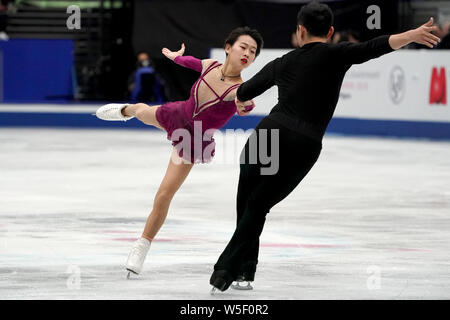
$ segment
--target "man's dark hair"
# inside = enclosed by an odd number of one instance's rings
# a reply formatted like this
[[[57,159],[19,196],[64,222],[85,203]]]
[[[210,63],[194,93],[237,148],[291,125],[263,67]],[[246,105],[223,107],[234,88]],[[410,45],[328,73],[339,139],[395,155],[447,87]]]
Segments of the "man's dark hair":
[[[328,5],[320,3],[316,1],[312,1],[302,7],[298,13],[297,18],[297,24],[304,26],[309,34],[313,36],[322,37],[326,37],[334,21],[334,17],[332,12]]]
[[[258,31],[254,29],[250,29],[249,27],[240,27],[233,29],[225,40],[224,45],[224,49],[228,43],[232,46],[236,42],[239,37],[243,35],[247,35],[251,37],[255,40],[257,44],[257,48],[255,53],[255,57],[259,56],[260,51],[264,44],[263,39],[261,35]]]

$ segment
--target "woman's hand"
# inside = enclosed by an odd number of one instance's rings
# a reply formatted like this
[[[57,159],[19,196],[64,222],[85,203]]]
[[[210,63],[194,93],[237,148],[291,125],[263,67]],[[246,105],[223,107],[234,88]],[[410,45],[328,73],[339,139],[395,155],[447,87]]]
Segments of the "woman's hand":
[[[248,115],[254,107],[254,103],[253,100],[242,102],[236,97],[235,100],[235,102],[237,109],[239,115],[242,116]]]
[[[173,61],[176,57],[181,56],[183,55],[185,50],[185,46],[183,42],[179,51],[174,52],[169,50],[170,49],[164,48],[162,49],[162,53],[168,58]]]

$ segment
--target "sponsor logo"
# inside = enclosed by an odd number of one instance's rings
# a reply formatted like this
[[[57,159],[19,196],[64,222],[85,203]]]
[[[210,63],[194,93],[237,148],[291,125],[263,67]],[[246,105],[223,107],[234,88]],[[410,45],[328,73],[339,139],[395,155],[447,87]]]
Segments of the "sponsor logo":
[[[438,67],[433,67],[431,76],[430,89],[429,100],[429,104],[439,104],[446,105],[447,100],[446,71],[445,67],[440,67],[438,71]]]
[[[405,74],[402,68],[398,66],[396,66],[391,70],[389,80],[389,94],[391,99],[394,104],[399,104],[403,99],[405,95],[406,87],[406,79]]]

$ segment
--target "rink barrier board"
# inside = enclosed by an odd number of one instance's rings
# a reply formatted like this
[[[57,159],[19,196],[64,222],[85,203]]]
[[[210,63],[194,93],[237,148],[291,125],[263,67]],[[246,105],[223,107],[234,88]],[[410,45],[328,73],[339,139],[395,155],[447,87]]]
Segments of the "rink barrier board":
[[[388,120],[360,119],[356,118],[334,117],[331,121],[326,132],[328,134],[337,134],[359,136],[376,136],[410,138],[422,138],[436,140],[450,140],[450,122],[420,121]],[[20,112],[0,111],[0,127],[24,127],[47,128],[112,129],[153,129],[153,127],[144,124],[136,119],[133,119],[125,122],[119,121],[104,121],[100,120],[93,115],[80,112],[73,113],[45,112]],[[232,129],[242,129],[246,130],[255,128],[264,115],[250,115],[243,117],[235,115],[221,130]]]
[[[423,122],[450,122],[450,102],[447,98],[450,91],[450,50],[424,50],[399,50],[361,64],[355,64],[348,70],[342,82],[339,98],[334,114],[335,118],[384,120]],[[250,79],[270,61],[291,51],[287,49],[264,49],[252,65],[245,69],[242,73],[242,78],[246,80]],[[261,114],[268,114],[278,102],[278,88],[274,86],[253,99],[256,105],[255,111]],[[223,49],[211,49],[211,57],[224,62],[225,56]]]

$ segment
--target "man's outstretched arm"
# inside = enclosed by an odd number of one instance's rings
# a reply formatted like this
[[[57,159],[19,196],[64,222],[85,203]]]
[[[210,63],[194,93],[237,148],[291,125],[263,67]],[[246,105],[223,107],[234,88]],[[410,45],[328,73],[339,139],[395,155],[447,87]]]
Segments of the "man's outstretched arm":
[[[275,65],[280,58],[277,58],[267,64],[255,75],[247,81],[241,84],[237,91],[237,99],[240,101],[246,101],[255,98],[263,93],[275,84]]]
[[[436,36],[431,33],[433,31],[437,31],[437,26],[433,26],[433,18],[431,17],[428,22],[417,28],[398,34],[389,36],[389,44],[392,49],[396,50],[401,48],[413,42],[425,45],[431,48],[436,45],[440,42],[440,38]]]
[[[413,42],[424,44],[431,48],[439,43],[441,40],[430,32],[437,30],[437,26],[432,26],[433,22],[433,17],[428,22],[417,28],[399,34],[391,35],[383,35],[361,43],[354,43],[344,42],[336,44],[334,48],[335,56],[345,64],[348,65],[363,63],[371,59],[377,58],[383,55],[398,49]]]

